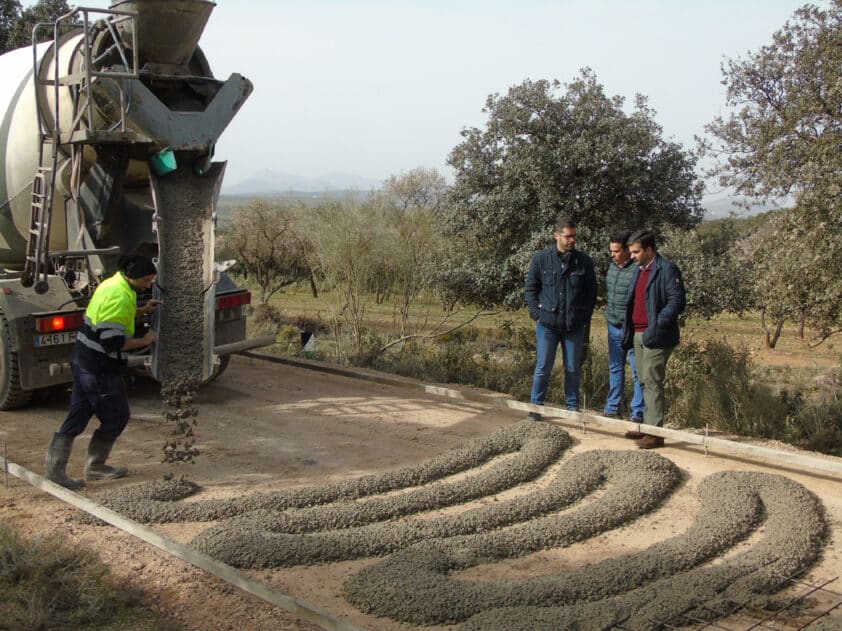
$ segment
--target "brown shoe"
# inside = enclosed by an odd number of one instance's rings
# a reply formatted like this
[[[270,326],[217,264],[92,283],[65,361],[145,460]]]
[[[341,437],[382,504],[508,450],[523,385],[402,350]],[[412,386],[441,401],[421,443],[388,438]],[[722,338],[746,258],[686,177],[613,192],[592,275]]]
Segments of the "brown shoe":
[[[637,441],[638,448],[645,449],[654,449],[659,448],[664,446],[664,438],[659,436],[648,435],[644,435],[644,437]]]
[[[646,434],[636,431],[629,430],[625,433],[624,437],[628,439],[637,440],[644,438]]]

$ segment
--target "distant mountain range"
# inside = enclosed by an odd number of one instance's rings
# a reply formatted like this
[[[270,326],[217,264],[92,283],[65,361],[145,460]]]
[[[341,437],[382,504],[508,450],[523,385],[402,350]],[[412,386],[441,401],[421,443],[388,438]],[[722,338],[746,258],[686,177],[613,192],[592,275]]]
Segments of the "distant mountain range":
[[[242,181],[229,185],[223,184],[222,194],[228,196],[309,197],[313,194],[320,197],[324,194],[355,192],[363,195],[380,188],[382,181],[349,173],[331,173],[316,177],[307,177],[270,170],[263,170]],[[747,209],[736,206],[735,199],[726,195],[717,195],[704,198],[702,204],[706,211],[705,219],[718,219],[727,217],[732,213],[742,216],[753,216],[777,208],[776,206],[756,204]]]
[[[742,217],[755,215],[779,208],[780,206],[765,204],[753,204],[747,209],[737,205],[734,198],[727,196],[721,196],[719,197],[710,197],[702,200],[702,206],[706,212],[704,219],[719,219],[727,217],[732,213]]]
[[[247,179],[230,185],[223,184],[222,193],[228,195],[280,195],[292,192],[300,193],[304,192],[321,193],[328,191],[353,191],[366,192],[380,187],[382,182],[374,179],[347,173],[332,173],[317,177],[306,177],[269,170],[265,170],[255,174]]]

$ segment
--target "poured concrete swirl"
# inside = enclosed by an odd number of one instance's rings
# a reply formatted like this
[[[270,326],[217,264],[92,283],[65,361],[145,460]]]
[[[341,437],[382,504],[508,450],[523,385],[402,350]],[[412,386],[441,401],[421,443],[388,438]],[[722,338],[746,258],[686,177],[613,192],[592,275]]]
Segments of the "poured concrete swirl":
[[[369,504],[369,511],[378,510],[381,519],[386,515],[376,507],[385,505],[392,517],[411,512],[410,507],[417,511],[439,508],[490,495],[535,478],[560,457],[571,444],[570,436],[558,427],[541,423],[521,423],[504,429],[489,437],[473,440],[445,454],[408,467],[316,487],[293,488],[273,493],[263,493],[223,500],[210,500],[182,503],[176,502],[195,493],[200,489],[193,483],[185,480],[155,481],[103,493],[96,497],[100,503],[135,520],[146,523],[220,520],[261,510],[281,511],[356,500],[403,489],[423,487],[390,499]],[[448,483],[440,480],[481,466],[504,454],[515,454],[506,461],[495,464],[485,471],[473,475],[465,481]],[[336,510],[328,509],[328,521]]]
[[[442,624],[468,620],[465,629],[603,629],[617,625],[630,629],[651,629],[691,611],[699,619],[713,610],[723,612],[784,584],[782,578],[800,574],[816,560],[823,546],[826,528],[820,504],[801,485],[780,476],[759,473],[725,472],[712,475],[700,485],[703,506],[694,525],[684,534],[652,546],[643,551],[609,560],[566,574],[518,581],[476,582],[459,580],[452,572],[545,548],[540,542],[521,537],[514,549],[504,550],[488,535],[422,543],[358,573],[345,585],[347,599],[367,612],[418,624]],[[628,511],[609,495],[624,495],[621,488],[577,512],[555,518],[555,547],[581,539],[582,524],[615,523]],[[763,522],[766,536],[749,550],[713,567],[697,568],[751,534]],[[413,598],[399,598],[410,586]],[[535,527],[534,523],[520,528],[527,531]]]
[[[222,520],[194,540],[195,547],[234,566],[259,568],[327,563],[365,557],[386,557],[352,576],[343,587],[346,598],[364,612],[418,625],[463,623],[464,629],[602,629],[615,625],[630,629],[651,629],[691,615],[699,619],[715,611],[728,611],[735,603],[758,602],[781,587],[782,578],[801,574],[818,559],[828,531],[820,503],[805,488],[786,477],[752,472],[722,472],[709,476],[698,486],[702,506],[694,524],[685,532],[641,551],[556,575],[521,580],[477,581],[460,578],[458,571],[551,548],[563,547],[626,524],[653,511],[678,487],[682,475],[672,462],[652,451],[589,451],[562,461],[552,479],[504,500],[449,514],[431,516],[430,511],[494,495],[536,479],[561,458],[571,442],[565,431],[545,423],[523,422],[415,466],[333,484],[226,500],[177,502],[198,489],[186,482],[158,482],[109,493],[102,503],[142,521]],[[710,564],[761,528],[748,550]]]

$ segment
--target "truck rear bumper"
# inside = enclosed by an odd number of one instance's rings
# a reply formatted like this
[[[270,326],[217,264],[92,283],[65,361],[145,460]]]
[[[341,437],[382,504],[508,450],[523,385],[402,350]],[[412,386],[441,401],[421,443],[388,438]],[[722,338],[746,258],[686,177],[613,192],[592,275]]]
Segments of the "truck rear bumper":
[[[214,355],[223,356],[241,352],[256,348],[268,346],[276,342],[276,336],[272,335],[267,335],[259,337],[221,345],[214,347]],[[130,368],[139,368],[144,367],[152,360],[149,355],[130,356],[128,362]]]

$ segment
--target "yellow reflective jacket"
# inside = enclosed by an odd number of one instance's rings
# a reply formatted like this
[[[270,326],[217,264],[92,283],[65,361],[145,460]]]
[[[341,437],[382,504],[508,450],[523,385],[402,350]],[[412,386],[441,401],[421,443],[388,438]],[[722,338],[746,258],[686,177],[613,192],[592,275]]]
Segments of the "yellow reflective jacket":
[[[123,369],[126,365],[126,359],[121,352],[126,340],[134,336],[135,319],[137,312],[137,295],[122,273],[117,272],[98,286],[86,310],[83,326],[78,333],[73,360],[86,370],[95,371],[106,369]]]

